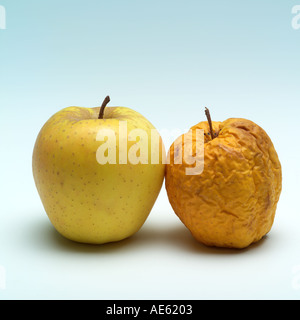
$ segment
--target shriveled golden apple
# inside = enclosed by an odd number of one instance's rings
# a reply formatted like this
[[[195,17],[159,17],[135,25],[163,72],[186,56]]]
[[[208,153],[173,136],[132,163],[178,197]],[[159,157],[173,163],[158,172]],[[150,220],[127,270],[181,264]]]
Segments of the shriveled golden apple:
[[[282,175],[281,166],[278,155],[270,138],[262,128],[250,120],[236,118],[232,118],[222,122],[211,121],[209,112],[207,108],[206,112],[208,120],[199,123],[191,128],[192,133],[198,129],[204,131],[204,168],[201,174],[188,175],[185,170],[192,166],[184,159],[182,152],[178,152],[178,147],[184,148],[184,140],[180,136],[171,146],[168,155],[170,162],[166,168],[166,188],[170,202],[175,212],[196,239],[209,246],[237,248],[244,248],[259,240],[270,231],[273,224],[274,218],[282,187]],[[192,149],[196,149],[197,142],[194,134],[190,141]]]

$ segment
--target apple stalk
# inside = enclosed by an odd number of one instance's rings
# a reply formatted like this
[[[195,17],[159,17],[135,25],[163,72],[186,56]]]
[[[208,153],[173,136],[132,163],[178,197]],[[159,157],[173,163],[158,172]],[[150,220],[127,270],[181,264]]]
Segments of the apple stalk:
[[[103,102],[101,106],[99,115],[98,119],[103,119],[104,117],[104,110],[107,105],[110,101],[110,97],[108,96],[107,95]]]
[[[210,113],[208,108],[205,108],[205,113],[209,124],[210,130],[211,139],[213,140],[214,138],[214,134],[212,124]]]

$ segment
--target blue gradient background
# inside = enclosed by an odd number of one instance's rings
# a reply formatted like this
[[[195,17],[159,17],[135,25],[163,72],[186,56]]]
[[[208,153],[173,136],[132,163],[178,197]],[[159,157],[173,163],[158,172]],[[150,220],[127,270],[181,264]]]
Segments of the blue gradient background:
[[[300,273],[295,271],[300,264],[299,170],[300,150],[298,137],[300,112],[300,31],[292,28],[292,7],[300,1],[233,1],[165,0],[139,1],[127,0],[95,1],[91,0],[35,1],[0,0],[0,4],[6,8],[7,30],[0,30],[0,114],[1,172],[0,189],[1,198],[0,221],[0,264],[6,270],[6,289],[0,291],[0,299],[68,298],[75,299],[262,299],[267,298],[300,299]],[[257,245],[242,251],[212,249],[196,244],[171,210],[164,188],[146,224],[133,238],[120,243],[97,247],[73,244],[59,237],[50,225],[35,188],[31,171],[31,158],[34,142],[41,127],[51,115],[66,106],[98,106],[108,93],[111,97],[111,104],[130,107],[142,113],[164,134],[167,148],[171,142],[170,132],[188,128],[204,119],[204,105],[210,108],[213,120],[224,120],[230,117],[242,117],[250,119],[263,127],[271,137],[280,157],[283,169],[283,189],[274,226],[267,238]]]

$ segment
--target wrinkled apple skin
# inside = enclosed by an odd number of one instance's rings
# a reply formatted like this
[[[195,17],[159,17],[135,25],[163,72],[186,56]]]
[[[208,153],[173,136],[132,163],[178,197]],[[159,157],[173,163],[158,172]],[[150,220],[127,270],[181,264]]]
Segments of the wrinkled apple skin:
[[[183,160],[181,164],[173,159],[179,154],[174,147],[175,143],[170,147],[169,154],[170,162],[166,167],[166,188],[171,205],[177,215],[198,241],[210,246],[233,248],[244,248],[259,240],[271,230],[282,187],[282,170],[278,155],[270,138],[264,130],[252,121],[244,119],[233,118],[222,122],[212,122],[215,139],[211,139],[208,121],[202,121],[190,129],[193,130],[200,129],[204,130],[204,171],[199,175],[186,175],[186,170],[190,165]]]

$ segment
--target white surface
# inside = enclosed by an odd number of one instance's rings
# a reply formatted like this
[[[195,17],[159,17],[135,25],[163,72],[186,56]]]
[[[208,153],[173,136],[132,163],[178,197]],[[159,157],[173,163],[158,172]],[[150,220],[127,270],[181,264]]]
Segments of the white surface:
[[[121,242],[99,246],[77,244],[63,238],[54,230],[37,199],[37,194],[32,190],[32,197],[28,197],[26,202],[16,200],[13,204],[15,210],[6,210],[7,217],[1,221],[1,234],[0,241],[1,263],[5,269],[6,285],[0,292],[0,299],[264,299],[281,298],[298,299],[300,294],[299,268],[300,262],[297,258],[299,243],[299,236],[297,223],[290,223],[283,206],[279,206],[277,219],[270,234],[260,242],[244,250],[236,250],[209,248],[197,243],[174,214],[169,206],[163,191],[146,223],[136,235],[129,239]]]

